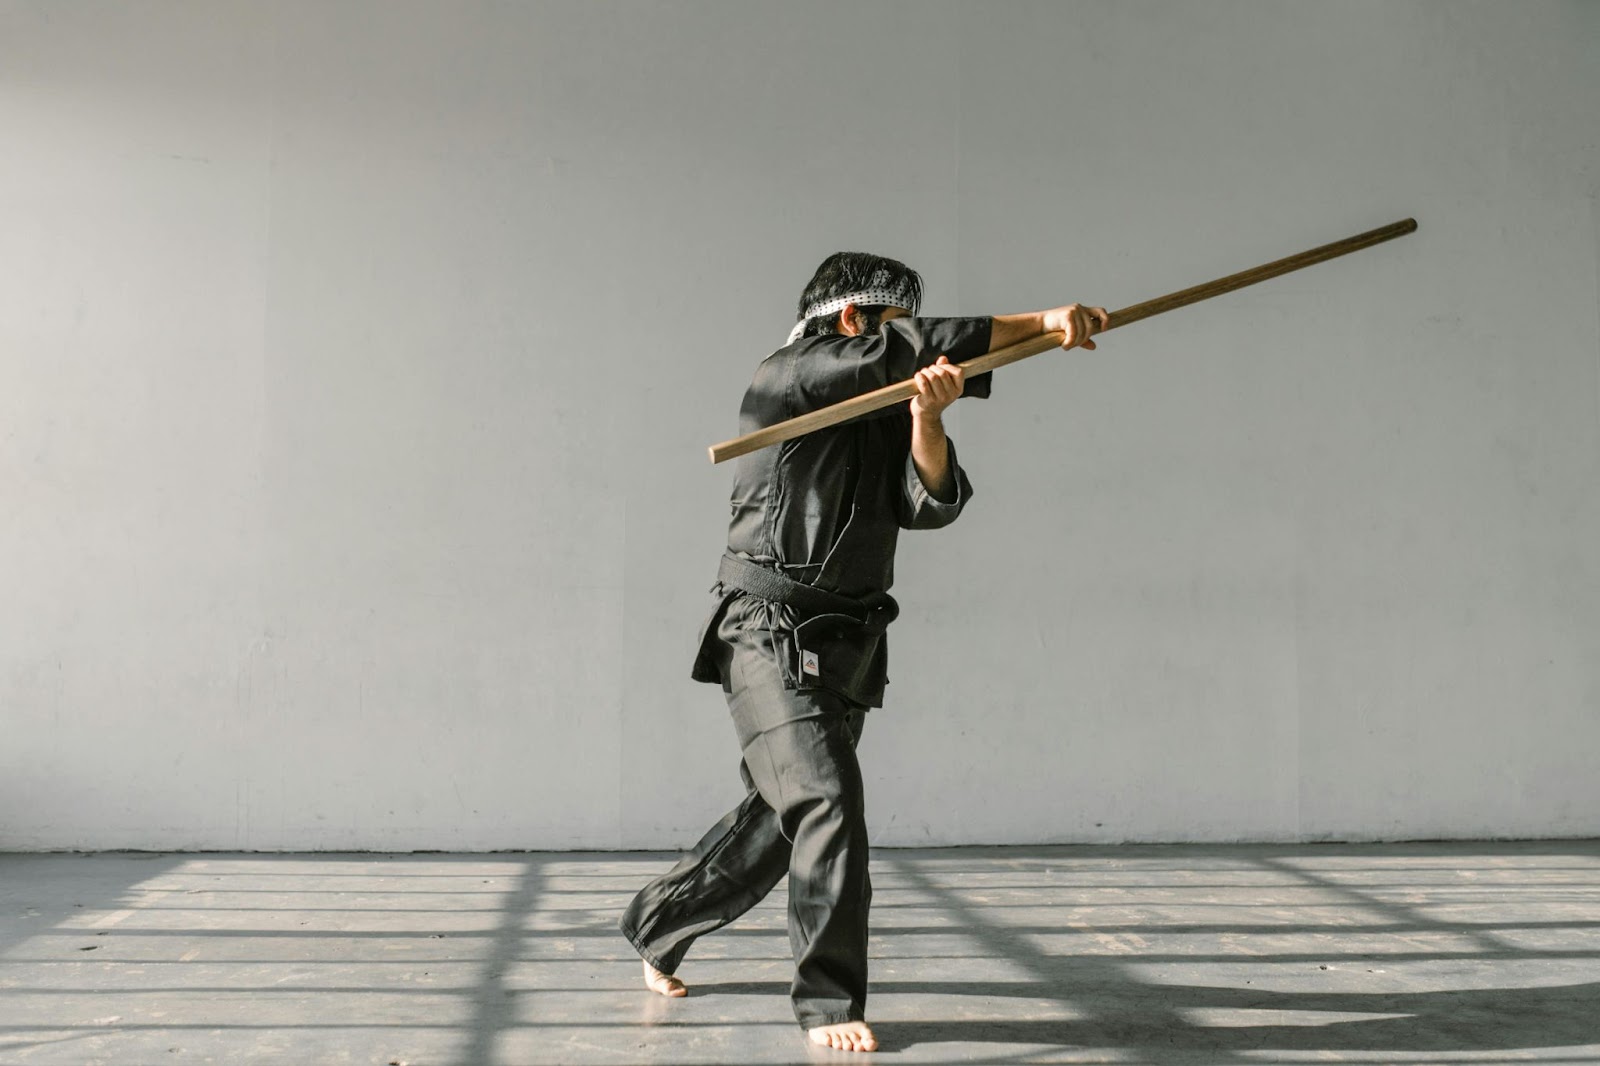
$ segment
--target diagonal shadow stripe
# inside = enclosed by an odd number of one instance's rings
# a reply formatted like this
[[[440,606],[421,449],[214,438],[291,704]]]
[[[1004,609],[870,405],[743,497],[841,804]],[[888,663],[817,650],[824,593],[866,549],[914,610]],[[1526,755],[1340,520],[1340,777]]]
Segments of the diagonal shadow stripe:
[[[468,1041],[458,1060],[461,1066],[489,1066],[498,1061],[497,1047],[501,1033],[516,1026],[516,998],[506,984],[506,973],[522,954],[526,923],[539,898],[542,878],[537,860],[530,856],[522,861],[523,868],[514,890],[506,896],[476,990]]]

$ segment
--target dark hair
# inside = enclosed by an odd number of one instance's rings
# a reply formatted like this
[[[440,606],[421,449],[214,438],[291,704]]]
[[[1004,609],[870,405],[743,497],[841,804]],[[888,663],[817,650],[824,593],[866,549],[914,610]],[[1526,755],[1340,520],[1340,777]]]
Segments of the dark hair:
[[[922,280],[919,274],[901,262],[890,258],[859,252],[837,252],[824,260],[802,292],[797,309],[797,322],[810,305],[872,287],[884,287],[886,280],[879,275],[887,272],[887,287],[906,289],[913,303],[921,303]],[[803,336],[814,336],[838,333],[840,324],[840,312],[807,321]],[[857,311],[867,315],[868,331],[875,331],[887,305],[858,306]]]

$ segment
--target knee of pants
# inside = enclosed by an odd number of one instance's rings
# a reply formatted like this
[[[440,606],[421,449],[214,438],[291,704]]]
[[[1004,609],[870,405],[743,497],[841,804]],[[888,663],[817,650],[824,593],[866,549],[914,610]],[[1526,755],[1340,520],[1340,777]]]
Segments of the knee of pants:
[[[802,834],[808,835],[818,833],[864,839],[866,834],[864,797],[859,781],[836,778],[811,782],[812,787],[787,794],[785,808],[781,813],[785,835],[793,841]]]
[[[760,733],[745,750],[746,763],[762,794],[779,815],[784,834],[792,841],[803,824],[823,828],[835,822],[841,825],[864,824],[864,802],[862,780],[852,738],[838,718],[816,717],[794,720]]]

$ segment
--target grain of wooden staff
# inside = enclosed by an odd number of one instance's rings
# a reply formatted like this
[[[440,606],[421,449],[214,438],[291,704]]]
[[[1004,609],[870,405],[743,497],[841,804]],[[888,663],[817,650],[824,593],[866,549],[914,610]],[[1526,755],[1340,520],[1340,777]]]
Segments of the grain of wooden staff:
[[[1416,230],[1416,220],[1410,218],[1109,313],[1108,330],[1223,294],[1408,234]],[[913,398],[917,391],[913,380],[908,379],[709,447],[711,463],[719,463]],[[1059,347],[1065,338],[1062,332],[1052,332],[983,355],[960,364],[969,378]]]

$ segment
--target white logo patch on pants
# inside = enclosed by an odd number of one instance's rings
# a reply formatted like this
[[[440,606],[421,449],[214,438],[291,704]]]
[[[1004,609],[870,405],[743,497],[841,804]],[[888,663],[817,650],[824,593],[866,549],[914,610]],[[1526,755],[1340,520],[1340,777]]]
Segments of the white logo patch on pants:
[[[801,650],[801,666],[803,673],[813,676],[820,676],[820,667],[819,656],[814,652]]]

